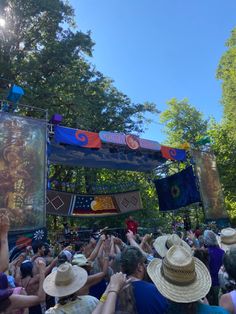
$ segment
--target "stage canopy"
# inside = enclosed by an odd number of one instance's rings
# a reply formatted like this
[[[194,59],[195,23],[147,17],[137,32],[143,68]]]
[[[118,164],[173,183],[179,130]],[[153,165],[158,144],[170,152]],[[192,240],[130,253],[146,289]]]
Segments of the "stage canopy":
[[[49,162],[56,164],[60,164],[72,166],[81,166],[95,168],[106,168],[120,170],[127,170],[134,171],[147,172],[152,170],[161,164],[166,162],[166,158],[163,158],[160,151],[155,151],[147,150],[139,148],[138,150],[131,150],[124,146],[118,145],[112,145],[103,143],[102,147],[100,149],[90,148],[85,148],[71,145],[51,143],[49,150]]]

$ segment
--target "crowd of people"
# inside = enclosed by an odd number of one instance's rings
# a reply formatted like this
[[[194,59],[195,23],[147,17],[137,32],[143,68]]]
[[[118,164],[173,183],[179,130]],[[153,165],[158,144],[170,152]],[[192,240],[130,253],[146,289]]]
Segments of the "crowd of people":
[[[114,313],[125,314],[173,314],[236,313],[236,231],[232,228],[226,228],[217,233],[210,229],[203,230],[199,228],[190,232],[179,231],[168,234],[160,233],[155,238],[150,234],[146,234],[142,237],[128,228],[124,241],[119,236],[97,231],[97,236],[92,235],[86,243],[79,242],[72,245],[67,241],[61,246],[58,254],[54,245],[34,240],[31,247],[25,247],[16,258],[9,261],[8,237],[9,223],[7,213],[2,212],[0,216],[0,313],[65,314],[110,314]]]

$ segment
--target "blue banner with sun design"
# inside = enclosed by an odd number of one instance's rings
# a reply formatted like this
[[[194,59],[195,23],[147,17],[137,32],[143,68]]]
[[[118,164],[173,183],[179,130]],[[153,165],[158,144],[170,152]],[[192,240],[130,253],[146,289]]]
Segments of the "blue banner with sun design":
[[[159,201],[159,207],[160,211],[164,211],[173,210],[186,206],[193,203],[200,202],[201,200],[199,191],[196,184],[196,179],[194,175],[192,167],[190,166],[184,170],[171,176],[161,179],[154,181]]]

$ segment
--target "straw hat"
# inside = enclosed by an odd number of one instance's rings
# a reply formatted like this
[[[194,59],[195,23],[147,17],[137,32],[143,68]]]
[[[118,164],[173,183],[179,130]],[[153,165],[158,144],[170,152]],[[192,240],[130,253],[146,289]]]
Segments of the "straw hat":
[[[181,246],[177,246],[173,245],[169,250],[163,260],[159,259],[155,259],[147,266],[147,271],[154,284],[155,284],[161,294],[170,300],[179,303],[189,303],[197,301],[206,296],[210,289],[211,285],[211,278],[208,270],[204,264],[198,259],[192,256],[188,250]]]
[[[73,266],[69,263],[66,262],[58,267],[57,270],[46,277],[43,284],[43,288],[46,293],[51,296],[58,297],[62,297],[70,295],[74,293],[84,286],[87,280],[88,275],[86,271],[82,268],[77,266]]]
[[[236,230],[232,228],[229,227],[221,230],[220,239],[220,245],[222,249],[226,251],[230,249],[232,246],[236,246]]]
[[[190,252],[191,252],[191,248],[190,247],[185,241],[181,240],[179,236],[176,234],[169,234],[167,235],[161,236],[157,238],[156,239],[153,244],[154,247],[158,254],[162,257],[164,257],[166,254],[169,248],[173,246],[174,245],[179,245],[184,247]]]
[[[75,254],[72,261],[72,265],[82,266],[86,266],[91,265],[91,264],[83,254]]]

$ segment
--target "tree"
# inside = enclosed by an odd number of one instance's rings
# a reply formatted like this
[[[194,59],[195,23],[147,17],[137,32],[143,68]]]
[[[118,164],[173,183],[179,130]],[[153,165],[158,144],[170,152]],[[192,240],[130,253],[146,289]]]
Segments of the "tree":
[[[21,0],[10,0],[1,3],[1,7],[6,23],[6,27],[0,31],[0,60],[1,74],[4,79],[16,82],[23,86],[26,92],[23,102],[40,108],[48,109],[49,115],[57,112],[63,114],[65,124],[72,127],[78,127],[93,131],[97,131],[103,129],[138,133],[144,130],[145,112],[159,113],[154,103],[135,104],[125,95],[113,86],[113,82],[105,77],[86,60],[84,56],[92,56],[93,43],[89,32],[85,34],[76,30],[74,19],[74,12],[70,5],[60,0],[45,1]],[[2,81],[2,87],[6,87],[6,81]]]
[[[223,90],[222,98],[222,102],[224,109],[224,116],[226,120],[227,118],[227,123],[235,130],[234,133],[236,135],[235,125],[236,117],[236,27],[232,32],[230,39],[227,41],[226,45],[228,48],[221,58],[217,71],[217,78],[222,80],[222,92]]]
[[[4,90],[11,81],[23,86],[25,93],[21,103],[40,108],[47,109],[50,117],[53,113],[60,113],[64,116],[63,125],[97,132],[103,130],[140,134],[144,130],[146,121],[145,112],[159,114],[155,104],[147,102],[143,103],[133,103],[129,97],[120,91],[113,85],[113,81],[107,78],[92,65],[88,61],[88,56],[92,57],[94,44],[89,33],[84,33],[77,30],[74,21],[74,12],[72,8],[67,2],[60,0],[41,1],[27,0],[9,0],[0,2],[0,8],[6,23],[6,27],[0,30],[0,62],[1,72],[0,87]],[[88,186],[100,180],[100,171],[91,169],[58,166],[52,165],[50,177],[54,180],[60,181],[62,188],[62,183],[68,182],[75,185],[75,189],[67,192],[88,192]],[[116,181],[119,176],[117,173],[110,177],[108,171],[103,174],[105,180]],[[143,186],[148,185],[144,174],[139,176],[143,178]],[[121,180],[127,180],[130,175],[125,173]],[[149,202],[145,200],[145,204],[150,204],[150,194]],[[30,111],[30,115],[35,114]]]
[[[202,113],[188,103],[188,100],[186,99],[179,101],[175,98],[173,98],[167,103],[168,109],[162,112],[160,116],[160,121],[165,124],[165,131],[167,135],[167,142],[172,145],[177,147],[186,142],[190,143],[194,146],[196,141],[200,139],[201,137],[206,135],[207,129],[208,121],[203,119]]]
[[[222,80],[222,103],[224,110],[224,118],[221,124],[218,125],[214,124],[211,128],[211,135],[214,141],[213,146],[217,159],[217,162],[223,185],[226,203],[228,209],[231,217],[236,217],[236,187],[235,183],[236,171],[236,130],[235,126],[236,116],[236,28],[234,28],[228,41],[226,42],[227,50],[222,56],[217,69],[217,78]]]
[[[220,124],[215,123],[217,122],[212,121],[209,130],[209,134],[212,140],[211,147],[216,157],[217,165],[219,172],[224,194],[226,206],[229,213],[231,217],[236,217],[236,186],[235,182],[236,172],[236,158],[235,160],[236,152],[236,143],[233,132],[229,124],[225,120]]]

